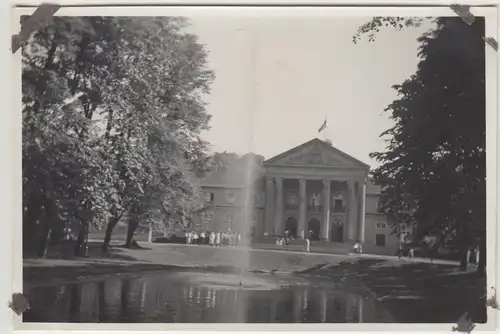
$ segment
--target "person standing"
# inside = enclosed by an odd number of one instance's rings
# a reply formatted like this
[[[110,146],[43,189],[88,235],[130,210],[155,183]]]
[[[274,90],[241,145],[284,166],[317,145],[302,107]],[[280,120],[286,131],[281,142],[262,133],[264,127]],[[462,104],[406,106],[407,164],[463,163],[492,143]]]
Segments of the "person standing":
[[[215,240],[216,236],[215,232],[211,232],[209,236],[209,243],[211,247],[212,245],[212,248],[215,244]]]
[[[310,247],[311,237],[313,232],[314,231],[310,230],[308,232],[305,240],[306,252],[310,252]]]
[[[216,247],[219,246],[217,247],[221,247],[221,235],[220,231],[218,231],[215,236],[215,243]]]

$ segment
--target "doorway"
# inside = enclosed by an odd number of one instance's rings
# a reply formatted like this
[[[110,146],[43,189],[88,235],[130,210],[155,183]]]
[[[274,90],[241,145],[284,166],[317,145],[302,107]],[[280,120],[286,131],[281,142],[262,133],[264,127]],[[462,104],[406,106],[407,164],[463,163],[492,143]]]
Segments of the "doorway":
[[[344,240],[343,236],[344,228],[344,224],[342,220],[341,219],[337,219],[332,223],[330,235],[330,240],[333,242],[343,242]]]
[[[289,236],[292,237],[296,238],[297,236],[297,222],[295,218],[291,217],[290,217],[286,220],[285,225],[285,230],[288,230],[289,232]]]
[[[310,232],[311,233],[310,238],[312,240],[319,240],[320,230],[321,229],[319,220],[315,218],[313,218],[309,220],[308,225],[308,232]]]

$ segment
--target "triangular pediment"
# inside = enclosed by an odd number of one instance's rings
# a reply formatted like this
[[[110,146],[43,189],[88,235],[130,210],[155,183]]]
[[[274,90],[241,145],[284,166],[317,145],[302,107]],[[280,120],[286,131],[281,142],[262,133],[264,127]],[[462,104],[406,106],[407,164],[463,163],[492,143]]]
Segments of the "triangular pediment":
[[[316,166],[327,167],[350,168],[369,168],[369,166],[334,147],[330,144],[318,139],[314,139],[310,141],[289,150],[270,159],[264,162],[267,165],[294,166]]]

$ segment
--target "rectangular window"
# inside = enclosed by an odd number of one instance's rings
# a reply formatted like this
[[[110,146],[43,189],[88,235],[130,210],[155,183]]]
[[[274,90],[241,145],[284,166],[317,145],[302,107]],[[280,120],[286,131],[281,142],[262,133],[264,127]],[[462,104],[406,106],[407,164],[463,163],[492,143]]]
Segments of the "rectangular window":
[[[341,199],[335,199],[334,206],[334,212],[343,212],[344,207],[343,206],[343,200]]]
[[[376,234],[376,246],[385,247],[386,242],[386,238],[385,234]]]
[[[297,207],[299,203],[299,199],[297,194],[293,192],[286,195],[286,203],[287,207],[292,208],[293,208]]]
[[[388,226],[387,225],[386,223],[376,223],[376,229],[384,229]]]
[[[205,195],[205,201],[208,202],[214,202],[214,194],[210,192],[206,192]]]
[[[227,224],[230,230],[231,229],[232,231],[233,226],[233,222],[234,218],[232,214],[226,213],[224,217],[225,221]]]
[[[236,198],[236,193],[232,191],[227,191],[226,194],[226,199],[228,203],[234,203]]]
[[[209,228],[211,224],[210,224],[212,220],[213,214],[213,212],[209,211],[205,211],[207,212],[203,212],[202,217],[202,221],[204,229],[209,229]]]

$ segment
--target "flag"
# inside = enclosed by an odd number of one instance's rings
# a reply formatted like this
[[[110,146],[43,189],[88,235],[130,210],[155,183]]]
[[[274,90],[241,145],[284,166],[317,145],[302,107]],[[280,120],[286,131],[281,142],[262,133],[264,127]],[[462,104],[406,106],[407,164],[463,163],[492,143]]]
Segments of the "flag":
[[[324,123],[322,125],[319,129],[318,131],[319,133],[325,129],[327,125],[327,120],[325,119]]]

